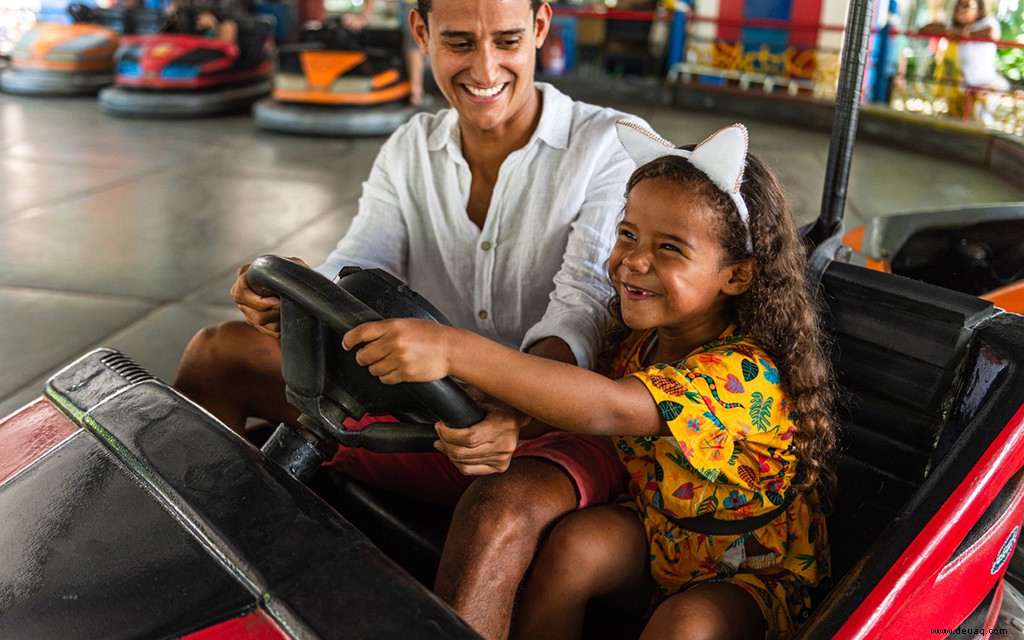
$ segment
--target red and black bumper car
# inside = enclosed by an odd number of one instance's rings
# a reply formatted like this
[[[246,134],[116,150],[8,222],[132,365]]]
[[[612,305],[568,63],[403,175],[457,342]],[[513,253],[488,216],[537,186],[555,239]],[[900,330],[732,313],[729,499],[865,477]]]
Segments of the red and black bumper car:
[[[334,136],[365,136],[388,135],[426,107],[409,105],[410,84],[406,75],[400,31],[368,29],[358,34],[347,31],[334,16],[321,25],[305,30],[302,43],[280,47],[277,52],[277,67],[272,95],[256,103],[253,108],[254,119],[261,128],[289,133]]]
[[[214,638],[471,638],[473,632],[422,585],[431,583],[451,513],[369,489],[321,468],[323,440],[384,451],[430,450],[434,419],[465,427],[480,419],[480,411],[451,379],[427,385],[381,385],[341,347],[340,334],[365,321],[392,315],[441,318],[426,302],[382,273],[345,270],[334,283],[305,267],[280,258],[263,257],[250,266],[249,283],[282,299],[282,363],[289,401],[303,414],[301,431],[280,427],[261,449],[238,437],[204,411],[114,351],[93,352],[51,378],[40,400],[0,422],[0,597],[0,638],[173,637]],[[818,246],[810,265],[824,302],[843,405],[837,504],[829,520],[834,584],[821,587],[816,608],[797,631],[796,639],[927,638],[997,634],[1014,590],[1005,578],[1024,523],[1024,319],[974,295],[836,260],[843,209],[826,206],[807,239]],[[866,50],[870,29],[870,3],[851,3],[849,53]],[[404,421],[347,431],[344,420],[366,414],[392,414]],[[849,75],[844,62],[838,99],[856,101],[864,68]],[[596,624],[590,637],[606,637],[624,623],[620,612],[601,610],[614,624]],[[852,143],[855,123],[836,127]],[[829,169],[849,154],[841,149],[830,156]],[[837,104],[837,119],[852,108]]]
[[[229,42],[199,35],[171,33],[124,38],[115,55],[116,73],[114,86],[103,89],[99,95],[99,107],[108,114],[121,116],[192,117],[222,114],[249,108],[253,102],[270,92],[272,71],[273,23],[269,17],[236,17],[238,28],[237,42]]]
[[[473,632],[411,576],[430,584],[450,513],[369,489],[320,468],[322,439],[383,451],[424,450],[433,440],[432,419],[469,426],[481,415],[452,381],[403,389],[378,385],[340,346],[339,334],[387,309],[431,315],[431,307],[383,274],[355,270],[341,275],[337,284],[285,259],[266,257],[253,263],[251,282],[283,298],[283,367],[289,399],[303,412],[303,434],[281,426],[260,450],[118,353],[100,349],[53,376],[42,399],[0,422],[0,511],[17,516],[0,519],[1,637],[470,638]],[[847,395],[836,510],[829,521],[835,584],[819,593],[820,604],[799,630],[797,638],[937,637],[933,629],[996,629],[1008,588],[1004,577],[1024,520],[1024,316],[1004,312],[977,297],[853,265],[831,261],[821,273],[840,383]],[[406,422],[372,425],[359,433],[345,430],[344,418],[390,411]],[[606,636],[613,625],[595,625],[593,638]],[[311,476],[317,495],[302,485]]]

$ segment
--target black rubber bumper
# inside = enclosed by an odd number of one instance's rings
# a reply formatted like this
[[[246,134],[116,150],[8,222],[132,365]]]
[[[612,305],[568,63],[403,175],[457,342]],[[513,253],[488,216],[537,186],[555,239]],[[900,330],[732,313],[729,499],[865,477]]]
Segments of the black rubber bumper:
[[[5,68],[0,75],[0,90],[6,93],[31,96],[73,96],[94,94],[114,82],[113,70],[87,73],[12,68]]]
[[[265,129],[287,133],[341,137],[364,136],[388,136],[417,113],[425,111],[424,107],[398,103],[369,107],[349,107],[279,102],[269,97],[257,102],[253,107],[253,116],[258,126]]]
[[[129,117],[185,118],[218,115],[237,112],[250,108],[255,101],[270,93],[273,85],[269,79],[258,83],[231,87],[210,91],[146,91],[114,86],[103,89],[99,94],[99,106],[102,111],[111,115]]]

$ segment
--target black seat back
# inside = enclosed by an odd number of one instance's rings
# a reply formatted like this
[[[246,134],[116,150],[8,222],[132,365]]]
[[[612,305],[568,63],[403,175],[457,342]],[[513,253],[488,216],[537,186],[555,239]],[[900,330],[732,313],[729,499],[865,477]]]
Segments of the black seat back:
[[[899,512],[942,455],[947,419],[958,390],[958,375],[974,327],[993,312],[992,304],[974,297],[845,264],[833,262],[823,279],[828,321],[833,339],[833,361],[841,388],[842,444],[835,512],[829,520],[834,573],[840,577]]]
[[[237,45],[240,53],[240,60],[250,64],[260,61],[266,54],[266,47],[272,40],[276,22],[273,16],[259,15],[261,16],[241,16],[237,17],[238,27]]]

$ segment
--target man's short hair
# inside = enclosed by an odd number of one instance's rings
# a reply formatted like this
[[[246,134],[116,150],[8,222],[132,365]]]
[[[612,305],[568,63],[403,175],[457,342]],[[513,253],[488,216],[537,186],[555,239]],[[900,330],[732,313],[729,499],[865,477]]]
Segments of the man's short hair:
[[[433,0],[417,0],[417,9],[425,24],[429,29],[428,19],[428,15],[432,8]],[[535,16],[544,0],[530,0],[532,11]]]

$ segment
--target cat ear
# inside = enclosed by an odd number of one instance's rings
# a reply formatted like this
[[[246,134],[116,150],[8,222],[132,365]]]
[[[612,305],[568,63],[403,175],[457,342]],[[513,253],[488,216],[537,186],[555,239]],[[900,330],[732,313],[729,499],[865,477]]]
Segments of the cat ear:
[[[616,124],[617,133],[623,146],[638,167],[663,156],[676,156],[686,159],[709,178],[715,186],[731,198],[736,206],[741,221],[747,228],[747,250],[752,252],[753,248],[749,227],[749,213],[740,191],[748,148],[748,133],[745,126],[737,123],[721,129],[695,147],[693,151],[679,149],[657,134],[634,122],[619,120]]]
[[[662,138],[655,133],[634,122],[620,120],[615,124],[619,139],[628,154],[634,161],[638,167],[658,158],[668,155],[676,155],[684,158],[689,156],[691,152],[678,149],[670,142]]]
[[[748,251],[754,251],[749,226],[749,212],[740,192],[748,148],[748,133],[745,126],[737,123],[721,129],[695,147],[689,158],[690,162],[708,176],[715,185],[733,200],[742,222],[747,228],[746,246]]]
[[[741,124],[734,124],[720,130],[699,144],[693,151],[689,159],[691,163],[708,176],[718,188],[729,195],[738,194],[742,180],[748,147],[748,135],[746,127]]]

